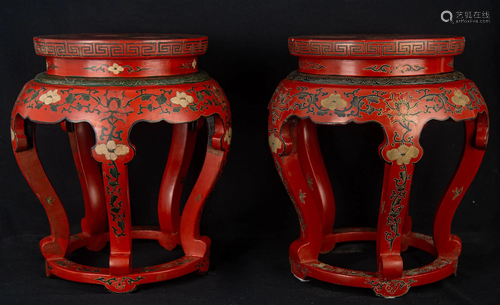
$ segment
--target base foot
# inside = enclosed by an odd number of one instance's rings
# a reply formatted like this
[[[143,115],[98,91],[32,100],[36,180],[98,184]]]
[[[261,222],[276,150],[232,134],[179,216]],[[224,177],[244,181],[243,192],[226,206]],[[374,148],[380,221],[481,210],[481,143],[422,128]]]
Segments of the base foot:
[[[369,280],[367,283],[371,285],[372,289],[376,296],[382,297],[388,299],[399,297],[404,295],[408,292],[410,288],[412,283],[417,281],[410,279],[397,279],[391,280],[375,279],[373,280]]]
[[[209,270],[210,262],[210,258],[211,257],[207,256],[195,266],[199,268],[197,271],[197,272],[199,275],[203,275],[207,273]]]
[[[48,263],[46,259],[45,262],[45,269],[46,277],[51,278],[57,277],[52,273],[52,268],[49,263]]]
[[[291,271],[292,273],[299,281],[304,282],[308,282],[310,281],[310,277],[306,275],[310,272],[306,267],[305,267],[300,264],[294,260],[290,259]]]
[[[138,285],[135,283],[145,278],[143,277],[134,278],[126,276],[121,277],[114,277],[106,280],[105,278],[97,278],[96,281],[101,281],[109,292],[116,293],[130,293],[136,290]]]
[[[301,282],[310,282],[311,280],[309,277],[301,278],[296,275],[292,272],[293,276]]]

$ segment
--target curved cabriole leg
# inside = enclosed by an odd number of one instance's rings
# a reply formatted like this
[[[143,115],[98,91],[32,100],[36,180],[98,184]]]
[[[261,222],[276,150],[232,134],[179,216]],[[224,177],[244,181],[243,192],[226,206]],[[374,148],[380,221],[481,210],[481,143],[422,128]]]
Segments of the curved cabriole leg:
[[[224,133],[224,122],[217,116],[215,115],[206,119],[209,133],[206,153],[204,163],[199,176],[187,201],[183,210],[180,226],[180,239],[182,247],[186,256],[189,257],[203,258],[203,261],[198,264],[198,272],[203,273],[207,271],[209,266],[209,261],[210,239],[205,236],[200,236],[200,224],[203,207],[221,172],[226,160],[227,150],[222,148],[222,144]]]
[[[131,264],[131,217],[128,186],[128,165],[118,158],[116,161],[108,160],[102,164],[103,174],[107,182],[105,188],[109,226],[110,230],[109,237],[111,251],[110,256],[110,274],[122,275],[130,272]]]
[[[116,136],[111,133],[105,142],[103,137],[98,137],[99,141],[94,148],[93,156],[96,161],[101,162],[108,219],[109,229],[110,254],[109,267],[110,275],[124,275],[130,273],[131,269],[131,247],[132,241],[131,218],[128,183],[128,163],[132,160],[134,153],[129,144],[127,136],[130,130],[124,130],[120,137]],[[107,126],[94,126],[97,134]],[[128,289],[132,289],[136,286],[128,286]],[[110,127],[106,130],[112,130]]]
[[[317,126],[309,119],[304,119],[299,122],[297,138],[298,142],[298,150],[299,158],[302,169],[306,176],[308,187],[314,197],[321,219],[323,240],[320,253],[328,253],[335,247],[335,239],[329,238],[332,233],[335,217],[335,204],[334,197],[330,181],[323,160],[317,135]]]
[[[403,244],[405,220],[407,216],[408,205],[411,183],[414,167],[412,163],[406,164],[393,161],[392,164],[386,163],[385,168],[383,189],[378,220],[377,233],[376,239],[377,245],[377,266],[378,264],[377,280],[371,280],[372,288],[377,295],[386,298],[392,298],[406,294],[414,280],[410,279],[404,279],[403,274],[403,262],[401,254]]]
[[[180,200],[185,178],[187,174],[195,145],[197,132],[202,125],[203,119],[193,123],[177,124],[173,125],[172,137],[169,154],[161,185],[159,197],[158,212],[160,227],[162,232],[162,236],[159,240],[160,244],[165,248],[170,250],[180,243],[179,237],[180,223]]]
[[[106,200],[105,199],[104,190],[100,165],[92,157],[91,150],[95,142],[95,136],[92,126],[86,123],[75,123],[63,122],[63,127],[68,133],[75,163],[81,186],[85,205],[85,216],[81,221],[82,232],[88,235],[86,247],[90,250],[95,251],[101,250],[107,243],[107,238],[105,235],[107,227]]]
[[[403,262],[400,254],[402,242],[404,223],[405,218],[407,215],[409,196],[414,166],[411,162],[409,164],[394,162],[391,164],[387,163],[385,167],[383,191],[382,195],[378,221],[377,234],[377,251],[378,273],[380,278],[390,279],[401,278],[403,271]]]
[[[301,161],[299,157],[298,138],[299,120],[293,119],[278,127],[281,137],[285,143],[285,148],[281,156],[274,152],[274,157],[277,169],[287,191],[296,209],[298,215],[301,228],[301,238],[293,242],[290,247],[290,261],[292,272],[299,280],[307,280],[309,271],[303,264],[318,260],[322,241],[322,232],[321,217],[318,211],[318,205],[322,203],[316,203],[315,197],[309,187],[306,174],[301,167]],[[306,134],[302,134],[303,137],[311,135],[306,122],[304,126]]]
[[[481,113],[476,120],[465,121],[465,141],[460,163],[445,192],[439,203],[434,217],[433,234],[434,243],[439,257],[448,259],[457,260],[461,250],[461,243],[460,238],[450,233],[451,225],[454,214],[459,204],[472,181],[481,163],[485,151],[488,134],[488,118],[486,113]]]
[[[401,243],[401,252],[403,252],[407,251],[407,250],[410,245],[409,243],[410,239],[409,237],[412,231],[411,232],[412,226],[412,219],[410,215],[409,217],[409,209],[405,209],[404,221],[403,230],[402,234],[403,236]]]
[[[35,141],[35,124],[28,120],[24,120],[17,114],[12,121],[12,128],[14,135],[13,143],[14,153],[20,168],[25,178],[45,209],[49,220],[51,231],[51,235],[40,240],[40,248],[46,260],[60,259],[65,257],[68,247],[70,234],[68,220],[63,206],[46,175],[41,164],[36,148]],[[51,274],[47,268],[47,275]]]

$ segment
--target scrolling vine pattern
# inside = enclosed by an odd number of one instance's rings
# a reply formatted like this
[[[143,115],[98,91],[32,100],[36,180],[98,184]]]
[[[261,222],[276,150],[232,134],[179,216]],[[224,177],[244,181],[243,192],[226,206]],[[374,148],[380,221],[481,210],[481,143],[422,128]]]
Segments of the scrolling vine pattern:
[[[125,229],[125,214],[122,210],[122,201],[118,201],[119,197],[121,194],[121,188],[119,182],[119,171],[115,161],[111,161],[108,163],[109,171],[106,175],[107,183],[106,189],[107,195],[111,197],[108,204],[110,207],[110,213],[113,221],[116,225],[112,225],[113,232],[118,239],[122,236],[126,236]]]
[[[371,279],[366,282],[371,285],[373,290],[377,296],[386,297],[389,295],[396,296],[400,296],[406,294],[410,288],[412,283],[416,282],[416,280],[408,279],[407,280],[401,279],[393,279],[395,280],[387,279]]]
[[[92,273],[97,273],[101,272],[101,268],[95,267],[86,266],[75,263],[66,259],[58,259],[53,261],[53,263],[58,265],[61,267],[78,271],[80,271]]]
[[[408,64],[392,66],[387,64],[383,64],[379,66],[378,65],[374,65],[363,68],[363,70],[369,70],[374,72],[385,73],[392,73],[398,70],[403,74],[406,72],[418,72],[418,71],[427,69],[428,68],[418,65],[412,65]]]
[[[416,140],[422,127],[428,120],[435,119],[444,120],[450,118],[457,120],[463,120],[476,117],[478,113],[486,110],[485,104],[474,84],[465,80],[452,85],[444,84],[430,88],[421,87],[416,89],[403,91],[389,90],[385,87],[373,87],[368,90],[364,88],[343,89],[318,85],[307,85],[307,83],[285,80],[277,88],[269,105],[269,144],[279,172],[283,171],[276,160],[286,151],[280,128],[292,117],[309,118],[317,123],[332,124],[343,124],[353,121],[360,123],[374,121],[379,122],[383,127],[386,134],[387,144],[382,146],[381,155],[387,162],[395,164],[399,167],[390,195],[391,203],[387,218],[385,238],[392,251],[394,241],[400,236],[401,212],[404,207],[403,203],[406,198],[412,176],[408,168],[410,164],[418,161],[422,154],[419,144]],[[290,196],[291,194],[288,185],[280,174]]]
[[[325,88],[310,89],[305,86],[297,86],[292,95],[292,88],[287,88],[281,84],[276,91],[270,104],[269,137],[273,136],[273,141],[269,141],[275,147],[280,146],[282,142],[279,137],[278,125],[287,120],[286,114],[299,113],[305,117],[317,118],[322,121],[321,117],[330,116],[332,121],[340,123],[354,120],[359,122],[376,121],[386,122],[393,127],[393,136],[390,142],[393,147],[397,144],[404,145],[414,145],[412,133],[414,126],[418,125],[419,116],[426,115],[426,116],[445,115],[451,116],[482,109],[485,105],[474,85],[467,86],[464,82],[463,86],[453,91],[440,87],[437,92],[433,92],[429,89],[415,89],[415,93],[420,96],[414,97],[412,92],[389,92],[381,90],[372,90],[367,94],[360,94],[361,88],[341,93],[337,92],[327,92]]]
[[[326,67],[321,63],[316,63],[312,61],[304,60],[300,60],[299,63],[299,67],[304,70],[309,70],[313,69],[317,70],[326,69]]]
[[[104,277],[100,277],[95,279],[95,281],[98,281],[103,283],[107,287],[111,288],[111,287],[119,291],[119,290],[123,290],[126,286],[129,286],[134,284],[146,278],[138,275],[136,278],[124,276],[125,277],[115,277],[107,279]]]
[[[144,70],[148,70],[151,68],[142,68],[138,66],[137,65],[135,69],[129,65],[127,65],[121,66],[116,63],[112,64],[114,65],[101,64],[100,66],[96,66],[96,65],[83,68],[85,70],[90,70],[95,72],[100,71],[104,73],[109,72],[107,73],[112,73],[116,75],[123,73],[125,71],[129,74],[133,72],[139,72]]]
[[[182,112],[201,112],[212,107],[219,107],[224,113],[228,113],[229,107],[221,89],[212,85],[204,85],[200,88],[193,86],[185,91],[179,91],[159,89],[159,93],[149,92],[145,89],[135,90],[136,96],[129,97],[125,90],[116,91],[110,90],[101,91],[94,89],[86,89],[82,91],[75,92],[76,88],[47,90],[44,86],[37,86],[31,85],[25,90],[25,94],[16,102],[17,106],[24,106],[29,109],[45,110],[63,114],[68,113],[81,112],[97,114],[101,122],[105,123],[99,136],[99,140],[107,142],[113,140],[122,141],[122,131],[117,128],[117,122],[126,123],[128,117],[136,111],[138,116],[146,112],[162,114],[168,114]],[[225,119],[227,123],[226,134],[231,126],[230,117],[226,115]],[[131,104],[137,104],[134,109]]]
[[[123,127],[130,123],[131,118],[135,121],[142,118],[149,121],[151,117],[165,118],[182,115],[189,121],[196,120],[202,115],[220,114],[224,123],[224,144],[229,148],[232,131],[229,106],[222,90],[215,84],[208,82],[204,84],[194,84],[190,86],[174,87],[168,89],[108,90],[99,90],[95,88],[62,87],[63,89],[34,82],[30,82],[16,102],[14,111],[24,116],[40,113],[52,117],[55,122],[65,119],[84,117],[91,121],[97,133],[97,141],[94,151],[97,156],[103,156],[100,162],[105,162],[106,166],[105,173],[106,189],[113,233],[117,239],[126,235],[125,228],[125,222],[126,216],[122,208],[123,200],[122,188],[120,182],[122,158],[129,154],[131,150],[124,136],[125,129]]]
[[[405,163],[400,166],[399,178],[394,178],[395,186],[391,193],[390,200],[392,200],[389,213],[387,217],[387,221],[386,226],[389,226],[390,230],[385,232],[385,239],[389,244],[391,251],[393,247],[393,244],[397,237],[401,236],[399,227],[401,223],[400,213],[404,206],[402,203],[403,199],[406,198],[407,192],[407,183],[411,178],[411,174],[408,174],[407,169]]]

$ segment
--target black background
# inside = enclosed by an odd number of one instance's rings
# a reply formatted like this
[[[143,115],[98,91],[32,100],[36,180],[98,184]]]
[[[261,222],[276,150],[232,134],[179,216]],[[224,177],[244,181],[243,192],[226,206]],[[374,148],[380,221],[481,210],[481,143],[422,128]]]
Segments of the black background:
[[[156,303],[277,304],[315,304],[330,303],[347,304],[396,302],[440,304],[446,303],[481,304],[498,302],[500,266],[497,260],[500,204],[498,123],[499,119],[498,88],[500,83],[498,58],[500,10],[497,1],[236,1],[2,1],[0,7],[1,132],[0,137],[0,304],[49,303]],[[332,34],[380,33],[464,35],[466,39],[465,53],[455,58],[455,67],[476,83],[489,107],[491,125],[489,146],[480,169],[455,215],[452,232],[462,237],[463,248],[457,275],[433,284],[412,288],[407,295],[394,301],[376,298],[369,289],[353,288],[320,282],[300,283],[290,273],[288,261],[288,245],[300,235],[296,214],[276,172],[267,143],[267,104],[278,82],[297,67],[297,59],[288,54],[287,41],[288,36],[325,33]],[[102,286],[45,278],[43,258],[38,249],[38,241],[50,232],[45,212],[19,171],[11,149],[9,133],[9,118],[13,103],[24,83],[45,69],[45,60],[34,53],[32,37],[39,34],[88,33],[182,33],[204,34],[209,37],[208,53],[199,58],[199,66],[219,82],[229,99],[233,116],[233,142],[227,165],[204,210],[201,232],[212,239],[212,260],[210,272],[204,276],[190,275],[165,282],[140,286],[135,293],[124,295],[109,294]],[[353,226],[375,226],[382,181],[383,164],[377,154],[377,147],[383,140],[382,130],[375,124],[319,127],[322,149],[336,198],[337,210],[336,227]],[[423,133],[421,142],[426,154],[416,167],[411,197],[410,213],[413,217],[414,231],[430,234],[434,209],[459,159],[463,135],[462,124],[450,122],[431,122]],[[168,149],[170,128],[167,123],[151,124],[142,123],[135,126],[130,139],[139,152],[129,166],[133,225],[156,225],[156,200]],[[73,234],[79,231],[79,223],[84,214],[82,197],[67,137],[60,127],[47,125],[37,128],[37,145],[48,175],[66,207]],[[324,261],[338,266],[370,270],[375,270],[375,245],[370,243],[340,245],[333,253],[321,257]],[[181,255],[181,251],[166,252],[156,242],[134,242],[134,266],[145,266],[165,262]],[[489,11],[490,24],[450,24],[439,19],[443,10],[454,12]],[[80,263],[106,265],[106,248],[98,254],[79,250],[71,258]],[[404,256],[406,268],[427,264],[432,257],[411,248]],[[201,167],[203,154],[197,154],[191,169],[193,175]]]

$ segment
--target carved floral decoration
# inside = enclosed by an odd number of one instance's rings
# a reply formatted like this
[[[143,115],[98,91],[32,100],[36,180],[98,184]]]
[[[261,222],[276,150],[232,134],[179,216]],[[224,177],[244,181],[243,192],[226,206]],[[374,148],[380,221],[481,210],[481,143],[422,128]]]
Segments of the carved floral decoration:
[[[387,158],[391,161],[396,161],[398,165],[406,164],[407,165],[409,164],[412,158],[416,158],[419,154],[419,149],[414,146],[413,145],[409,146],[402,144],[396,149],[392,149],[387,152]]]
[[[125,122],[128,115],[133,112],[133,107],[129,106],[129,102],[126,102],[124,92],[114,91],[107,91],[105,95],[105,100],[103,104],[96,107],[99,112],[99,120],[108,120],[112,124],[116,121],[120,121]]]
[[[321,100],[321,105],[326,108],[330,110],[340,109],[344,108],[348,105],[346,101],[345,100],[341,98],[340,94],[331,94],[328,98]]]
[[[125,145],[121,144],[116,144],[115,141],[111,140],[104,144],[100,144],[95,147],[95,152],[99,155],[105,155],[106,160],[110,160],[115,161],[118,157],[119,156],[125,155],[129,153],[129,147]]]
[[[268,139],[269,144],[270,148],[273,153],[277,153],[278,150],[282,148],[282,143],[279,138],[278,138],[273,134],[271,134]]]
[[[42,102],[46,105],[51,105],[49,104],[55,103],[61,100],[61,96],[57,93],[58,90],[56,89],[54,90],[50,90],[47,92],[41,95],[39,99]]]
[[[124,67],[121,66],[116,63],[112,64],[114,65],[108,67],[108,71],[109,71],[115,74],[116,75],[123,72],[124,71]]]
[[[451,99],[454,104],[459,105],[463,107],[469,103],[470,103],[470,98],[466,95],[463,94],[460,90],[456,90],[455,92],[454,90],[454,94]]]
[[[181,92],[177,91],[176,94],[176,96],[171,98],[171,103],[178,105],[179,105],[184,108],[193,103],[194,99],[193,97],[188,95],[184,92]]]

